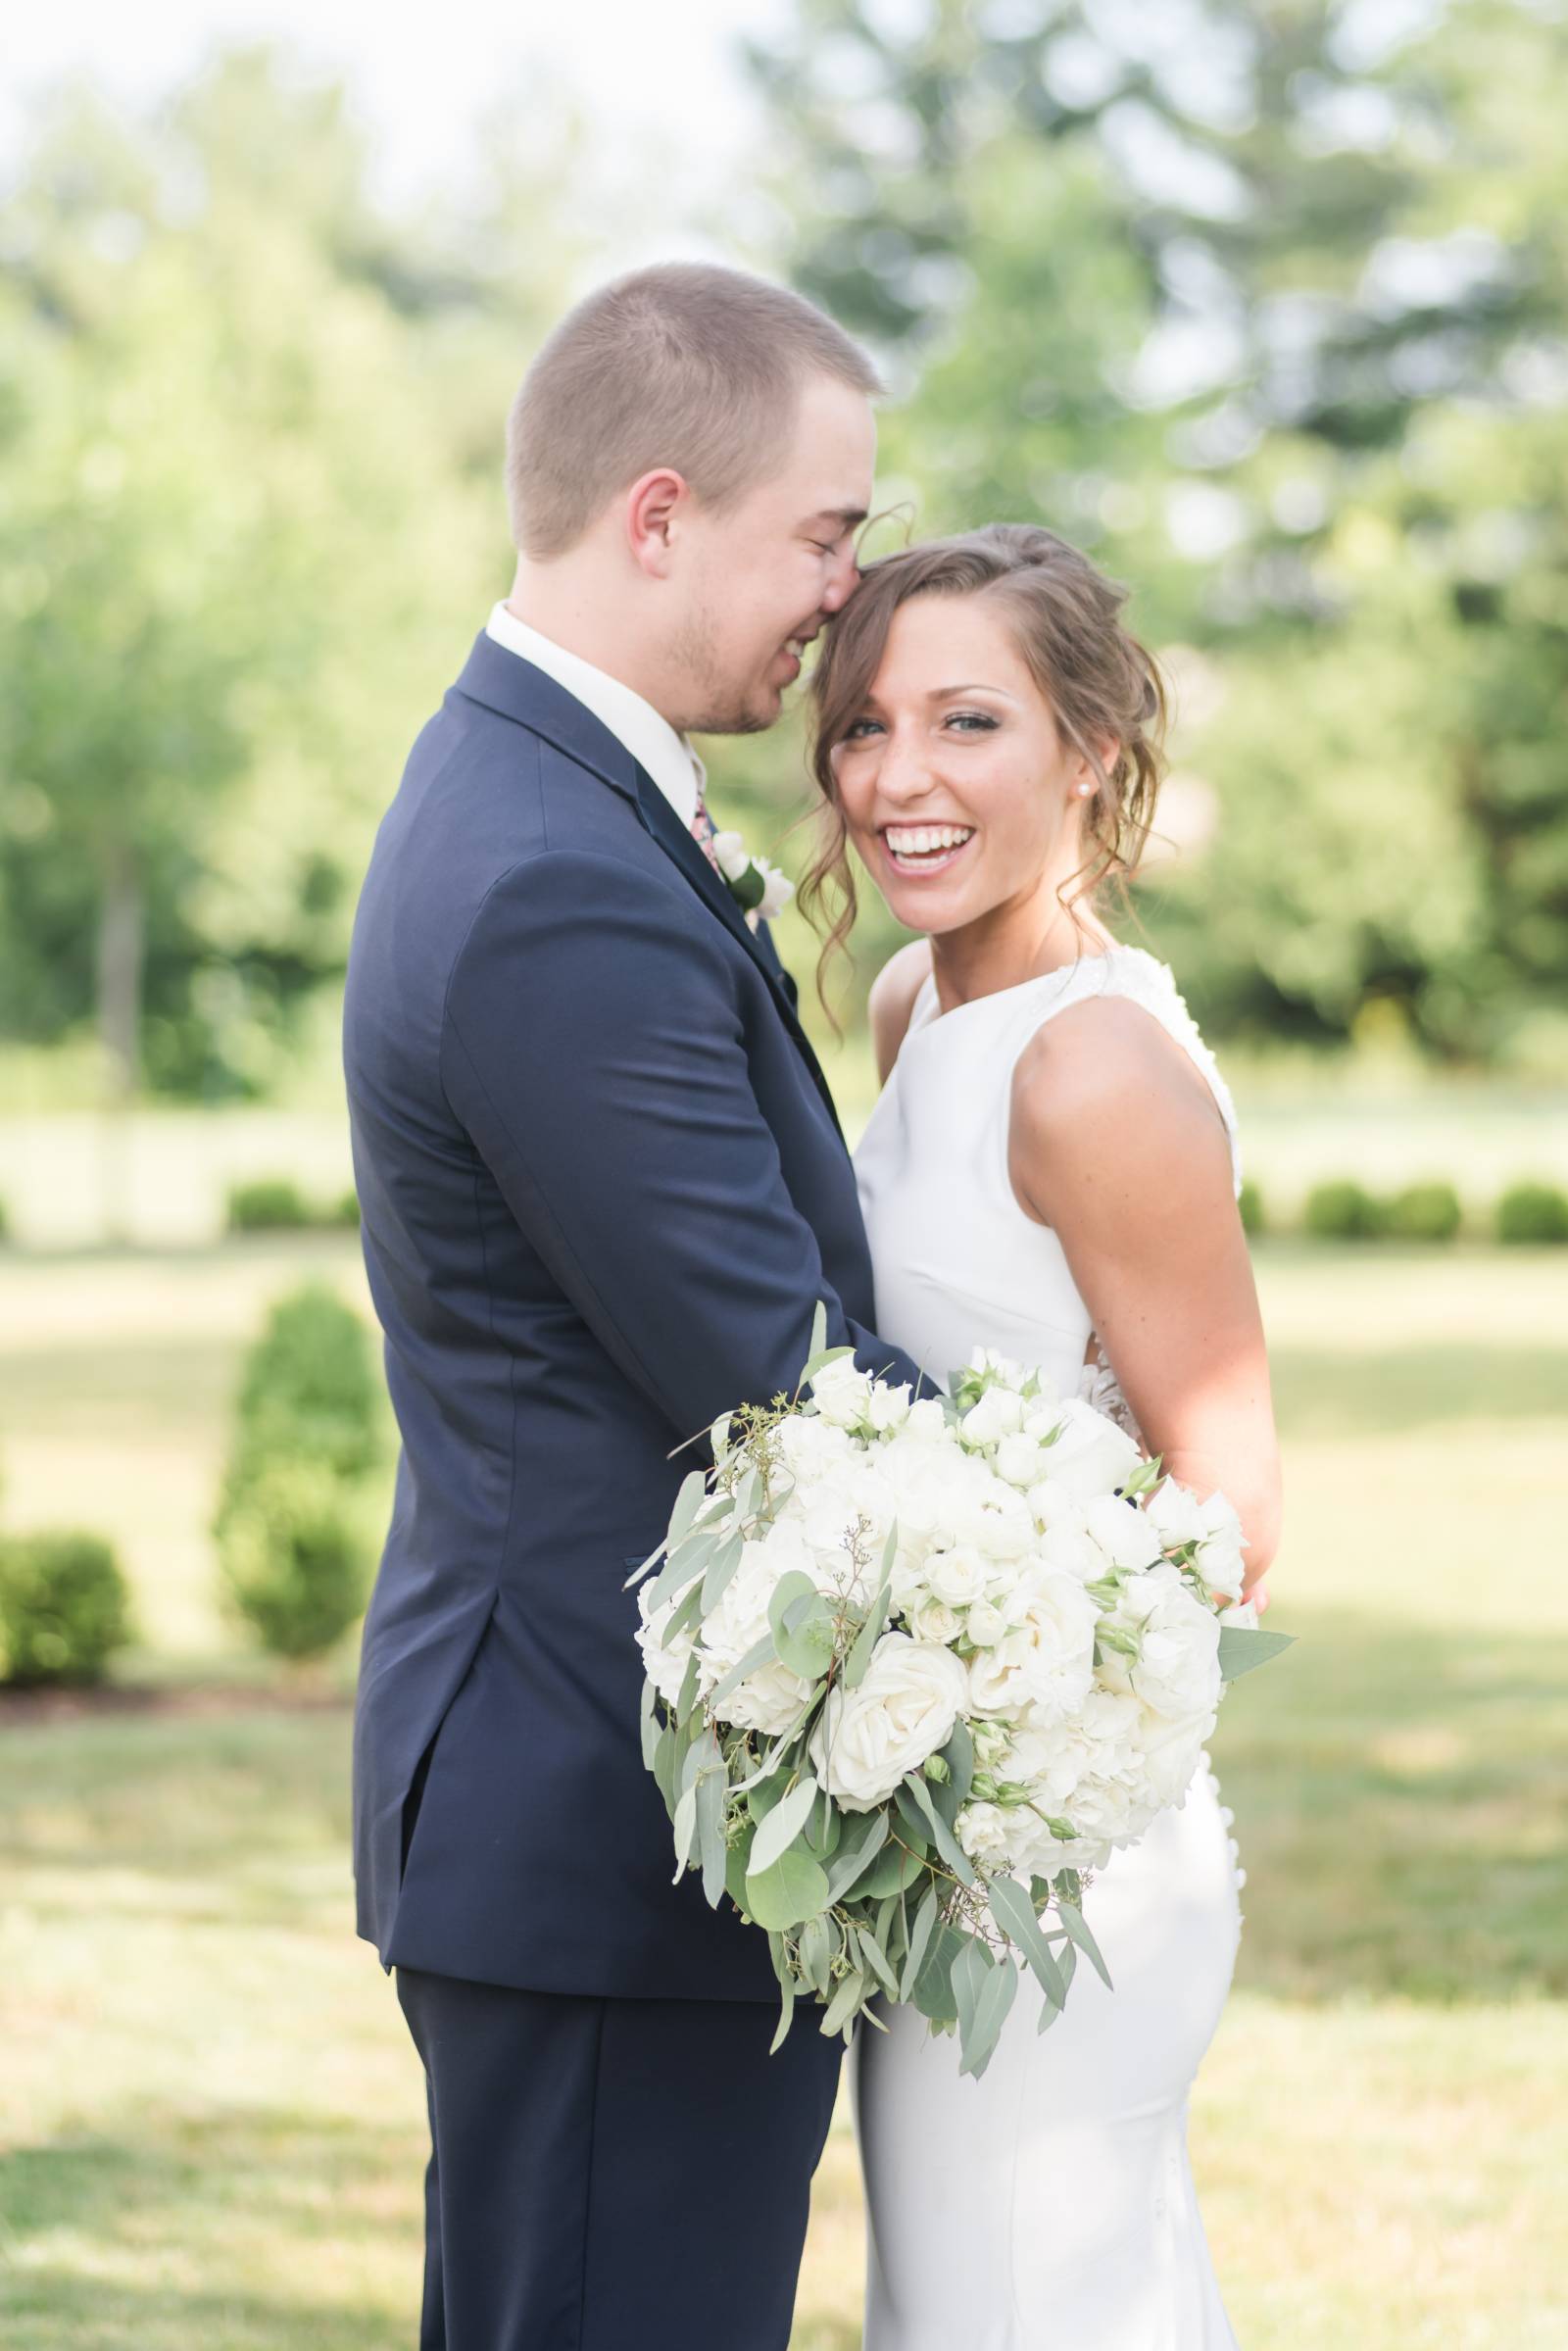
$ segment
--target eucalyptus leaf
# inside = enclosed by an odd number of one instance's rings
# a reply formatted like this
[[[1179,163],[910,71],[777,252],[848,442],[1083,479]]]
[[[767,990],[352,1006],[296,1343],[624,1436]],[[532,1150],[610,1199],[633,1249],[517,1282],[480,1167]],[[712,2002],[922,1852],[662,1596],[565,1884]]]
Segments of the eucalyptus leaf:
[[[683,1479],[672,1507],[666,1537],[667,1543],[672,1547],[678,1545],[694,1523],[705,1501],[709,1498],[708,1472],[701,1467],[692,1469]]]
[[[854,1348],[847,1345],[815,1350],[801,1373],[801,1387],[810,1386],[818,1374],[829,1365],[854,1353]]]
[[[952,1961],[951,1980],[954,2004],[956,2008],[964,2059],[959,2072],[967,2070],[967,2057],[980,1998],[986,1980],[995,1970],[995,1963],[986,1945],[974,1935],[962,1935],[960,1947]]]
[[[785,1850],[764,1870],[750,1869],[745,1882],[747,1910],[759,1925],[783,1932],[812,1918],[828,1906],[828,1880],[820,1865],[797,1850]]]
[[[744,1654],[709,1694],[708,1704],[715,1710],[748,1676],[772,1660],[775,1653],[771,1636],[765,1636]]]
[[[873,1862],[885,1842],[888,1832],[888,1816],[880,1809],[867,1816],[862,1835],[842,1843],[829,1871],[830,1898],[836,1902],[848,1893]]]
[[[803,1680],[813,1685],[827,1672],[835,1656],[836,1639],[831,1609],[825,1597],[813,1592],[810,1600],[797,1599],[786,1613],[784,1623],[774,1632],[774,1646],[780,1661]]]
[[[974,1770],[974,1751],[972,1736],[961,1717],[955,1721],[954,1732],[942,1753],[951,1775],[950,1785],[955,1812],[966,1801],[972,1786]]]
[[[672,1882],[678,1884],[690,1859],[696,1828],[697,1795],[695,1787],[688,1787],[680,1796],[674,1815],[673,1828],[674,1848],[677,1864]]]
[[[710,1906],[716,1909],[726,1888],[726,1846],[724,1835],[727,1784],[722,1758],[715,1747],[713,1764],[701,1770],[695,1785],[698,1843],[701,1860],[704,1895]]]
[[[1036,1977],[1047,2001],[1059,2008],[1065,2002],[1066,1986],[1061,1970],[1046,1939],[1028,1893],[1012,1878],[998,1876],[988,1886],[988,1905],[997,1924],[1022,1951]]]
[[[952,1967],[966,1938],[945,1922],[940,1925],[932,1938],[914,1983],[911,1995],[913,2005],[935,2025],[956,2020],[952,1981]]]
[[[831,1967],[838,1948],[835,1927],[827,1915],[821,1915],[808,1921],[801,1933],[799,1947],[801,1970],[813,1989],[824,1999],[831,1995]]]
[[[808,1354],[808,1360],[821,1352],[826,1344],[827,1322],[827,1309],[825,1301],[819,1299],[815,1304]]]
[[[1072,1940],[1090,1961],[1107,1988],[1111,1988],[1111,1980],[1098,1945],[1080,1911],[1073,1903],[1058,1896],[1056,1906],[1064,1928]]]
[[[653,1683],[645,1679],[640,1701],[640,1736],[642,1756],[645,1768],[653,1769],[655,1755],[662,1727],[657,1709],[657,1691]]]
[[[925,1840],[922,1836],[919,1851],[912,1851],[903,1842],[888,1842],[874,1859],[867,1873],[855,1886],[854,1898],[858,1900],[880,1900],[914,1884],[928,1866],[925,1854]]]
[[[823,2034],[828,2037],[846,2028],[859,2009],[867,1989],[866,1979],[862,1970],[853,1970],[841,1980],[829,2003],[820,2028]]]
[[[899,1994],[900,2000],[906,2003],[911,1999],[915,1984],[938,1922],[939,1906],[937,1887],[934,1881],[928,1888],[917,1911],[901,1979]]]
[[[1004,1959],[992,1966],[979,1988],[968,2031],[964,2033],[960,2017],[961,2051],[960,2074],[967,2072],[977,2081],[984,2074],[1004,2025],[1016,1996],[1018,1977],[1014,1966]]]
[[[759,1826],[753,1847],[751,1867],[753,1876],[764,1872],[792,1845],[807,1824],[818,1792],[816,1781],[808,1775],[785,1793]]]
[[[847,1654],[843,1677],[845,1687],[852,1690],[858,1688],[863,1679],[887,1620],[891,1601],[891,1585],[884,1582],[871,1601],[869,1610]]]
[[[1228,1627],[1221,1623],[1218,1654],[1222,1678],[1229,1683],[1280,1653],[1294,1643],[1296,1637],[1259,1628]]]
[[[966,1886],[973,1886],[976,1883],[975,1873],[948,1822],[941,1816],[933,1800],[933,1792],[921,1777],[911,1771],[901,1786],[908,1789],[913,1802],[926,1817],[938,1850],[954,1874]]]
[[[792,2022],[797,1993],[793,1976],[785,1969],[780,1972],[781,2010],[779,2023],[769,2049],[770,2056],[778,2052],[788,2035]]]
[[[820,1596],[810,1577],[799,1569],[788,1572],[779,1579],[769,1598],[768,1609],[769,1628],[776,1644],[784,1628],[787,1612],[798,1600],[815,1600]]]
[[[856,1929],[856,1939],[867,1969],[878,1981],[890,1997],[898,1998],[898,1980],[882,1951],[876,1937],[867,1927],[861,1926]]]
[[[701,1610],[705,1618],[714,1607],[741,1565],[745,1548],[744,1537],[739,1527],[735,1527],[720,1539],[709,1561],[701,1586]]]

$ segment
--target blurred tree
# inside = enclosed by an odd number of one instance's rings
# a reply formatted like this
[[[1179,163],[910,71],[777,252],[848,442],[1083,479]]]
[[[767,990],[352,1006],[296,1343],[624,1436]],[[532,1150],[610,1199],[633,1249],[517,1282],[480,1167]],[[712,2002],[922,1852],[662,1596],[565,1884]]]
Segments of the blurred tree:
[[[1176,745],[1179,767],[1197,766],[1217,819],[1207,853],[1162,868],[1143,895],[1145,917],[1216,1026],[1333,1040],[1380,1005],[1440,1053],[1500,1054],[1565,973],[1568,808],[1561,752],[1565,361],[1564,169],[1553,102],[1568,55],[1560,10],[1523,0],[1398,9],[1314,0],[1178,0],[1156,12],[1116,0],[940,0],[902,10],[875,0],[804,0],[789,34],[752,56],[785,135],[773,190],[792,274],[879,349],[906,401],[884,434],[884,461],[926,532],[1004,514],[1047,519],[1136,585],[1132,621],[1203,682]],[[896,934],[871,914],[873,961]]]
[[[116,1090],[254,1091],[274,1078],[297,1012],[342,962],[357,869],[431,690],[460,661],[468,628],[508,575],[497,424],[530,347],[564,296],[579,247],[548,221],[546,157],[521,170],[502,152],[468,219],[399,222],[377,210],[340,91],[297,81],[270,52],[231,55],[155,122],[128,125],[80,95],[62,104],[6,209],[0,285],[11,361],[0,388],[0,610],[9,684],[0,732],[0,1027],[44,1042],[96,1013]],[[533,211],[530,239],[511,238],[522,206]]]

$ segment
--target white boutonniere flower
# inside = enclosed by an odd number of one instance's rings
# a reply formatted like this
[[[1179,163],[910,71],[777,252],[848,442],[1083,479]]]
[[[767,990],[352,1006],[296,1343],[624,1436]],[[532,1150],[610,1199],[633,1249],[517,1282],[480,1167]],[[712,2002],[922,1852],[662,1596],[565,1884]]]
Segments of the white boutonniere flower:
[[[723,830],[714,833],[711,845],[718,867],[754,931],[760,919],[770,919],[778,913],[794,895],[794,885],[781,870],[750,854],[739,831]]]

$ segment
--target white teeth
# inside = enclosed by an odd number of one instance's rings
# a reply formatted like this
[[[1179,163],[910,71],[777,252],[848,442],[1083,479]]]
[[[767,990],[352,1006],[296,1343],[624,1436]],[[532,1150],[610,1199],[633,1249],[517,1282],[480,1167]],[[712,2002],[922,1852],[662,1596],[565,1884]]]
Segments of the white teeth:
[[[886,827],[885,837],[890,851],[896,856],[905,857],[926,855],[957,847],[971,837],[973,828],[944,826],[910,828]]]

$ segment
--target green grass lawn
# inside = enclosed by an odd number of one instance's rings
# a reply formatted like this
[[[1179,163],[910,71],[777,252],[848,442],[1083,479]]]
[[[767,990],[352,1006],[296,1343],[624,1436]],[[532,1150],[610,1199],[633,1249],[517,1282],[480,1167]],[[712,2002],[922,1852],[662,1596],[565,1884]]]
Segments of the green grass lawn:
[[[1270,1620],[1302,1636],[1286,1662],[1235,1690],[1214,1744],[1250,1874],[1238,1988],[1195,2095],[1192,2144],[1207,2227],[1244,2351],[1562,2351],[1568,2332],[1559,2203],[1568,2165],[1568,1593],[1559,1507],[1568,1388],[1568,1261],[1561,1255],[1265,1249],[1259,1262],[1286,1438],[1291,1527]],[[330,1690],[304,1698],[249,1660],[215,1605],[206,1533],[239,1346],[305,1258],[360,1296],[352,1243],[151,1259],[0,1260],[0,1444],[8,1520],[81,1519],[116,1533],[132,1567],[147,1644],[130,1673],[173,1688],[177,1704],[0,1724],[0,2331],[7,2351],[368,2351],[415,2340],[423,2118],[417,2068],[374,1957],[352,1940],[346,1846],[347,1709]],[[862,2255],[853,2147],[842,2116],[818,2179],[797,2351],[855,2351]]]

